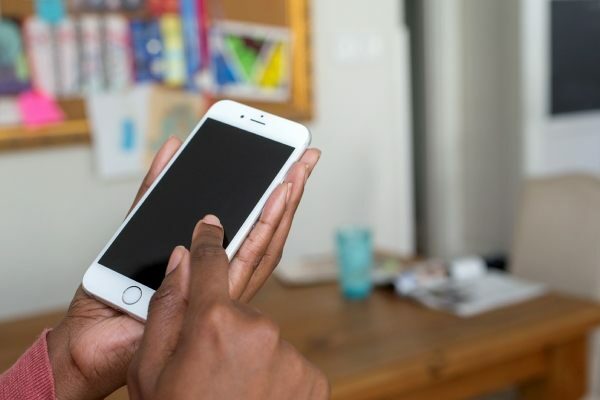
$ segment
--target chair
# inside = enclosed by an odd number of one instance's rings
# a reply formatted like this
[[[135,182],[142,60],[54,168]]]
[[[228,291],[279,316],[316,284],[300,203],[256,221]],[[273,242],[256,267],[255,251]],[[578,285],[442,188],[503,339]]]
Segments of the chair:
[[[578,174],[549,178],[533,179],[527,182],[524,189],[514,234],[511,258],[511,272],[518,276],[547,284],[551,288],[577,296],[600,300],[600,178],[588,175]],[[590,398],[600,399],[600,330],[594,334],[590,344]]]

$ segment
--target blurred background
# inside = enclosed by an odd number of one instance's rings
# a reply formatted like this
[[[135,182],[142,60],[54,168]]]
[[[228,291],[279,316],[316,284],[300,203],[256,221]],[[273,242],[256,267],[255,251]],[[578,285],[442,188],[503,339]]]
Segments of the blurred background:
[[[600,318],[594,299],[600,296],[600,0],[254,0],[156,1],[150,0],[0,0],[0,319],[8,323],[66,308],[87,267],[124,219],[153,153],[170,134],[184,138],[213,101],[228,97],[307,124],[323,155],[306,192],[288,241],[277,285],[290,289],[290,310],[313,294],[336,303],[324,303],[323,320],[338,320],[345,335],[332,329],[305,337],[284,323],[284,332],[321,367],[336,370],[315,342],[340,352],[336,342],[355,349],[363,343],[347,332],[364,332],[358,337],[389,344],[343,360],[357,367],[333,376],[334,398],[468,398],[533,381],[525,391],[508,390],[509,398],[575,398],[594,393],[594,344],[586,338]],[[344,273],[343,234],[353,230],[365,230],[372,241],[364,251],[374,256],[366,282],[366,301],[347,303],[334,282]],[[374,391],[365,385],[343,386],[349,377],[391,363],[395,351],[403,361],[416,358],[423,353],[422,381],[404,371],[391,381],[410,379],[422,385],[383,393],[383,379]],[[455,305],[457,289],[432,296],[429,285],[454,285],[458,276],[487,276],[489,270],[502,282],[483,282],[475,304]],[[465,383],[460,365],[511,353],[487,375]],[[447,340],[446,335],[487,346],[482,353]],[[425,384],[454,389],[415,395]],[[513,345],[495,336],[507,326],[506,335],[523,341]],[[423,330],[395,331],[420,320]],[[581,339],[562,354],[553,347]],[[269,309],[269,292],[258,300]],[[472,371],[489,368],[473,364]]]

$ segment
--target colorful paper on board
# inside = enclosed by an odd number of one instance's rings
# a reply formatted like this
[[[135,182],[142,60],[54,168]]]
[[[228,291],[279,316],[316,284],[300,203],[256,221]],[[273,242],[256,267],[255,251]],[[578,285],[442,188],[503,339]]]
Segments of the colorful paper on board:
[[[28,91],[19,95],[18,100],[19,107],[23,124],[27,127],[36,127],[64,121],[65,115],[56,102],[50,97],[40,92]]]
[[[65,8],[63,0],[35,0],[35,6],[36,14],[43,20],[49,23],[54,24],[58,23],[65,18]]]
[[[12,21],[4,19],[0,19],[0,95],[13,94],[19,93],[29,88],[29,75],[26,57],[25,56],[23,43],[18,25]]]
[[[291,59],[291,31],[286,28],[227,21],[223,21],[215,24],[211,31],[210,48],[211,52],[213,79],[217,86],[215,90],[218,94],[227,96],[272,101],[286,101],[290,97]]]

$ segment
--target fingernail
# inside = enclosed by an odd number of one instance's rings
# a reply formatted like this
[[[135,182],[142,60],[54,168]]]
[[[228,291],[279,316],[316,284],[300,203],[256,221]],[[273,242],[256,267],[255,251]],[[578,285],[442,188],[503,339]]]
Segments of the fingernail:
[[[183,257],[185,248],[182,246],[177,246],[173,251],[169,259],[165,274],[166,275],[168,275],[177,268]]]
[[[215,217],[217,216],[211,215],[209,214],[204,217],[202,221],[203,221],[203,223],[216,226],[222,228],[219,218]]]
[[[292,190],[292,182],[288,182],[286,185],[286,204],[288,204],[291,196]]]
[[[308,164],[304,164],[305,168],[304,184],[305,182],[305,185],[309,177],[309,168],[310,168]]]

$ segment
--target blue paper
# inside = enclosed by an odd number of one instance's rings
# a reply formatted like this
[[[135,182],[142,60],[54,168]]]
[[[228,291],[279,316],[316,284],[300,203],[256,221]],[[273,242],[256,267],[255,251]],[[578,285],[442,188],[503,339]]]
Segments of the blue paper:
[[[133,120],[129,119],[122,120],[122,139],[121,143],[123,152],[129,152],[133,151],[136,147],[136,133],[135,124]]]
[[[130,25],[135,69],[135,76],[136,82],[157,81],[162,81],[164,74],[163,49],[162,39],[160,33],[160,28],[157,21],[153,21],[133,20]]]
[[[214,67],[215,71],[215,77],[218,85],[223,86],[237,81],[235,75],[224,58],[222,54],[216,54],[213,58]]]
[[[196,84],[194,80],[200,70],[201,64],[201,58],[200,35],[198,23],[198,15],[197,0],[181,0],[180,4],[185,50],[187,73],[187,87],[190,89],[196,89]]]
[[[63,0],[35,0],[35,9],[38,16],[43,20],[47,22],[52,24],[56,24],[65,18],[65,9]]]

